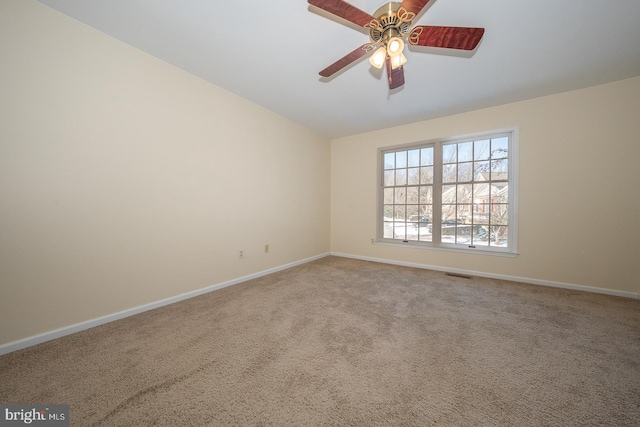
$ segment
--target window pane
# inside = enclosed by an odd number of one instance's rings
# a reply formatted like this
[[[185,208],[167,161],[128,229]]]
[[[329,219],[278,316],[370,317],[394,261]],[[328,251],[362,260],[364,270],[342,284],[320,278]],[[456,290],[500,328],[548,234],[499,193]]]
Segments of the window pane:
[[[453,224],[455,223],[456,211],[456,205],[452,205],[448,204],[446,205],[442,205],[442,221],[443,225],[446,224]]]
[[[474,162],[474,174],[473,181],[488,181],[490,178],[489,171],[490,169],[488,161],[484,161],[480,162]]]
[[[406,229],[406,235],[405,240],[410,241],[418,241],[419,237],[419,228],[417,224],[418,223],[408,223]]]
[[[407,199],[406,203],[409,204],[418,204],[419,202],[419,187],[407,187]]]
[[[474,226],[472,234],[472,244],[478,246],[488,246],[489,236],[488,227],[482,226]]]
[[[496,227],[492,227],[493,240],[492,245],[497,246],[506,247],[508,244],[508,227],[504,226],[498,226]]]
[[[473,177],[473,164],[469,162],[470,163],[460,163],[458,166],[458,182],[468,182],[472,181]]]
[[[457,224],[470,224],[471,222],[473,205],[469,204],[465,204],[461,205],[458,205],[457,210],[456,216],[456,220]]]
[[[401,220],[404,221],[405,217],[405,212],[406,208],[403,204],[402,206],[395,206],[394,209],[394,220],[399,221],[397,220]]]
[[[410,222],[417,223],[419,220],[419,206],[417,205],[407,205],[407,221]]]
[[[421,152],[421,160],[420,162],[421,166],[431,166],[434,164],[433,151],[433,147],[428,147],[420,150]]]
[[[470,244],[471,242],[471,226],[467,225],[461,225],[463,226],[458,225],[456,229],[456,243],[465,244]]]
[[[442,202],[447,204],[451,204],[456,202],[457,190],[457,186],[455,185],[443,185],[442,188]]]
[[[384,156],[384,169],[391,169],[395,168],[395,153],[385,153]]]
[[[480,141],[474,141],[474,160],[484,160],[489,159],[490,149],[490,140],[482,140]]]
[[[393,218],[393,205],[384,205],[383,208],[383,216],[385,221],[391,221]]]
[[[490,184],[481,183],[483,184],[473,184],[473,198],[474,203],[487,203],[490,198]]]
[[[458,144],[458,162],[465,162],[472,161],[473,159],[473,143],[471,142],[464,142],[466,143],[462,143]]]
[[[489,212],[490,206],[488,203],[480,204],[474,204],[474,208],[472,220],[474,225],[488,225],[489,221]]]
[[[420,183],[420,168],[412,168],[408,169],[408,176],[407,181],[408,185],[416,185]]]
[[[457,152],[457,144],[449,144],[443,146],[443,163],[456,163],[457,159],[456,150]]]
[[[490,225],[508,225],[508,204],[494,204],[492,207],[492,211],[490,219]]]
[[[457,186],[457,203],[463,203],[468,204],[472,203],[472,184],[461,184]]]
[[[395,190],[394,204],[403,204],[403,206],[406,202],[406,188],[402,187],[396,187]]]
[[[450,243],[455,243],[456,237],[456,229],[455,225],[450,224],[446,223],[445,225],[444,221],[441,227],[441,237],[443,242]]]
[[[405,240],[406,238],[406,224],[404,223],[400,223],[396,222],[395,224],[394,222],[394,238],[396,239],[400,239]]]
[[[413,167],[420,166],[420,150],[416,149],[417,150],[412,150],[408,151],[408,165],[409,167]]]
[[[385,187],[390,186],[394,186],[395,184],[395,171],[391,170],[384,172],[384,184],[383,184]]]
[[[498,184],[493,184],[493,203],[508,203],[508,184],[504,183],[500,183]]]
[[[407,184],[407,170],[405,169],[396,169],[396,180],[395,185],[398,186],[402,186]]]
[[[491,140],[491,159],[508,158],[508,137],[503,137],[499,138],[495,138]]]
[[[407,152],[405,151],[401,151],[396,153],[396,163],[395,167],[398,168],[406,168],[407,166]]]
[[[508,159],[501,159],[497,160],[491,160],[491,180],[508,180],[508,166],[509,164]]]
[[[393,230],[393,222],[389,222],[385,221],[383,224],[383,238],[390,239],[392,239],[394,235]]]
[[[421,205],[420,208],[421,222],[425,223],[430,224],[432,223],[433,213],[433,206],[431,205]]]
[[[394,200],[394,189],[392,188],[385,188],[383,191],[383,203],[386,204],[392,204]]]
[[[418,231],[419,231],[419,240],[425,242],[432,242],[432,225],[430,224],[426,224],[425,226],[421,226]]]
[[[421,186],[419,192],[419,203],[422,204],[426,204],[430,205],[433,204],[433,190],[432,186]]]
[[[442,181],[446,183],[451,182],[456,182],[457,178],[457,164],[449,164],[443,166],[443,176]]]
[[[420,184],[429,184],[433,183],[433,168],[434,167],[430,166],[428,167],[424,167],[420,168]]]

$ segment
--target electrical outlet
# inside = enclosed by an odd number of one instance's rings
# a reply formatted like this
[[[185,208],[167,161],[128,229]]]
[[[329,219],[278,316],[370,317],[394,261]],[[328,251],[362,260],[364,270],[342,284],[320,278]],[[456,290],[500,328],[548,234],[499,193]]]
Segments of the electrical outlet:
[[[267,253],[269,253],[269,244],[265,244],[264,248],[264,252]]]
[[[244,259],[244,250],[242,249],[240,249],[238,253],[238,259]]]

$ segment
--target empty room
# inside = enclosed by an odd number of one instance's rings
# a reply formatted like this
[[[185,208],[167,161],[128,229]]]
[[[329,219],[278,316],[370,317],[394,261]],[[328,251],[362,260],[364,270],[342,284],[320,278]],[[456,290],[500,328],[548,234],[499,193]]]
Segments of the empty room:
[[[0,425],[128,426],[132,425],[343,426],[640,426],[640,290],[638,244],[640,237],[640,3],[636,0],[493,1],[461,0],[298,0],[231,2],[196,0],[0,0]]]

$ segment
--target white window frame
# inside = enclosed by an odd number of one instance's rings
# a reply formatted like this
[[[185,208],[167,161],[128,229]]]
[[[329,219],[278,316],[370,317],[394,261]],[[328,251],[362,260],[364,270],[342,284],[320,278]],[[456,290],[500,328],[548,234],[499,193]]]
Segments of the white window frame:
[[[435,139],[399,145],[382,147],[378,148],[377,183],[377,198],[376,244],[439,250],[500,256],[517,256],[518,218],[518,209],[519,131],[517,127],[486,132]],[[442,145],[493,138],[503,136],[509,136],[508,173],[508,218],[507,247],[474,245],[473,246],[454,243],[442,242],[441,234],[442,198],[442,169],[443,165],[442,152]],[[390,152],[424,148],[430,146],[434,147],[433,215],[432,222],[432,242],[423,241],[392,239],[383,237],[384,218],[383,219],[384,199],[384,154]]]

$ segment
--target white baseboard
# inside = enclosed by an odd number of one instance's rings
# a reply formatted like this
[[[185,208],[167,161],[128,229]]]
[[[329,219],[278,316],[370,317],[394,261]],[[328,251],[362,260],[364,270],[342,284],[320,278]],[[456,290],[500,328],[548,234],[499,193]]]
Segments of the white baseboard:
[[[50,331],[5,344],[0,345],[0,355],[6,354],[38,344],[68,335],[97,326],[157,308],[181,301],[260,277],[310,262],[331,255],[328,253],[327,253],[304,259],[235,279],[165,299],[104,316],[93,319]]]
[[[426,269],[465,275],[483,277],[517,282],[559,288],[604,294],[623,297],[640,300],[640,293],[636,293],[596,287],[544,280],[489,273],[470,270],[448,268],[439,266],[423,264],[405,262],[387,259],[361,256],[343,253],[331,252],[330,255],[335,256],[355,259],[396,265],[410,267]]]

